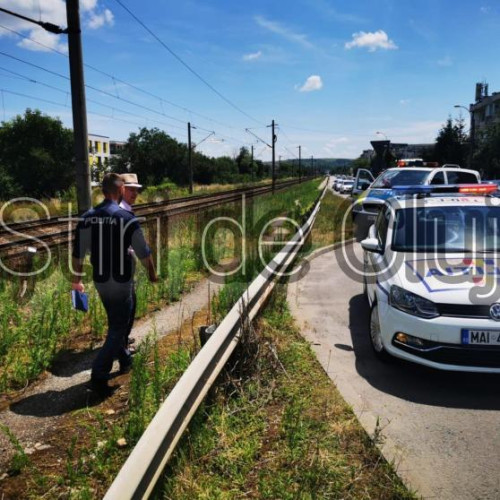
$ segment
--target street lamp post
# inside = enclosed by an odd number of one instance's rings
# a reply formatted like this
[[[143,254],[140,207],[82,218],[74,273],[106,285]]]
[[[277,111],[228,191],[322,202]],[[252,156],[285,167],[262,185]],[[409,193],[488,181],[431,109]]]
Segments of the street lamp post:
[[[468,164],[469,168],[472,168],[473,155],[475,144],[475,125],[474,114],[472,110],[462,105],[454,105],[454,108],[458,108],[465,109],[469,113],[470,117],[470,130],[469,134],[470,136],[470,140],[469,157]]]

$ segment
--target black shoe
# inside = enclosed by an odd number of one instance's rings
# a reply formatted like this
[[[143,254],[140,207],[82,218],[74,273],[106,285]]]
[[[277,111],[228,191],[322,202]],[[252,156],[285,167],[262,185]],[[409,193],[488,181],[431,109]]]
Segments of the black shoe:
[[[89,386],[90,389],[101,397],[106,398],[112,395],[116,391],[117,387],[115,386],[109,386],[107,380],[103,379],[91,379]]]
[[[128,338],[128,345],[131,345],[135,343],[136,339],[134,338]]]

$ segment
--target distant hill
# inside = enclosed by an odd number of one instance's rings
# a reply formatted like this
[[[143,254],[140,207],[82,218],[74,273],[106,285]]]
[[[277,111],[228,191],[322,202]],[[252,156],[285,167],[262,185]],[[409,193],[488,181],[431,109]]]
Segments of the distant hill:
[[[323,171],[331,170],[335,170],[345,168],[350,166],[353,160],[352,159],[336,158],[314,158],[314,166],[319,169]]]

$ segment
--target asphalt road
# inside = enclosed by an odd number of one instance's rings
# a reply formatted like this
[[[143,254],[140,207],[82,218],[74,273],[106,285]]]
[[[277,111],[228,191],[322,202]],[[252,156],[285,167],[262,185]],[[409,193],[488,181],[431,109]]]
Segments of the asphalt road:
[[[385,457],[394,461],[398,472],[408,485],[425,498],[448,499],[500,499],[500,376],[456,373],[437,371],[402,362],[385,365],[376,359],[372,353],[368,335],[369,306],[362,293],[362,284],[346,276],[339,266],[335,252],[331,251],[312,259],[309,271],[302,279],[289,285],[288,298],[292,312],[322,365],[345,399],[352,407],[369,434],[373,435],[377,427],[381,431],[382,441],[380,445]],[[355,252],[361,259],[361,248],[356,243]]]

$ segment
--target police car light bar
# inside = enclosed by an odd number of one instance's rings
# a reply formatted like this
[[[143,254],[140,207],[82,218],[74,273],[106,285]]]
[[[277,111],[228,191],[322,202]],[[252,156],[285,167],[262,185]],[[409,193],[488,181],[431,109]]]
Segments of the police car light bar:
[[[426,195],[442,193],[454,193],[484,195],[493,193],[499,188],[494,184],[458,184],[454,185],[437,185],[431,186],[427,185],[423,186],[419,185],[394,186],[392,189],[395,195]]]
[[[489,194],[495,192],[498,188],[496,184],[471,184],[467,185],[459,185],[458,193],[484,194]]]

